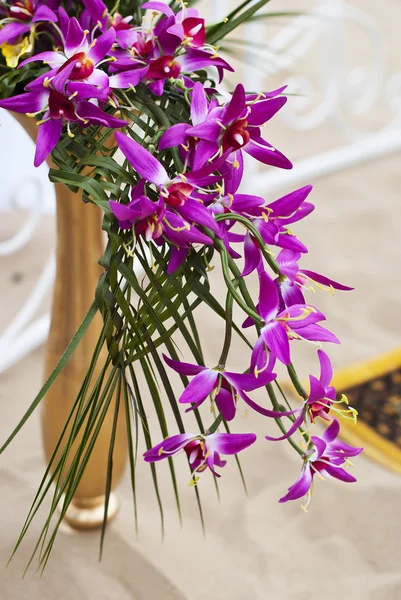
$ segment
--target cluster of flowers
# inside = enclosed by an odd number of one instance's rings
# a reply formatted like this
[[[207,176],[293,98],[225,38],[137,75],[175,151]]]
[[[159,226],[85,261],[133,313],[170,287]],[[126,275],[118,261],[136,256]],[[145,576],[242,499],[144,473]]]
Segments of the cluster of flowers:
[[[253,401],[247,393],[271,383],[277,377],[273,370],[277,360],[289,367],[291,360],[290,344],[296,341],[339,343],[335,335],[319,324],[326,319],[318,309],[306,302],[302,291],[312,284],[328,289],[351,289],[317,273],[299,268],[299,261],[308,248],[287,227],[308,215],[315,207],[307,200],[312,186],[301,188],[269,204],[262,197],[239,192],[244,170],[244,152],[263,164],[286,169],[292,168],[291,161],[262,137],[261,128],[286,104],[285,87],[268,93],[247,94],[240,83],[228,99],[213,87],[206,88],[192,73],[211,67],[216,68],[221,81],[225,70],[233,70],[206,42],[205,23],[196,10],[182,5],[177,13],[162,2],[153,1],[143,4],[144,18],[140,27],[116,13],[110,15],[102,0],[83,0],[85,7],[79,19],[69,17],[57,1],[11,0],[7,3],[0,33],[0,44],[19,44],[23,35],[41,27],[52,28],[55,49],[31,56],[19,65],[39,60],[49,69],[27,85],[23,94],[0,101],[1,107],[37,117],[39,126],[34,165],[40,165],[55,147],[64,129],[72,136],[70,123],[84,126],[93,124],[116,129],[129,124],[109,114],[107,107],[118,108],[118,91],[145,85],[156,98],[162,96],[166,83],[186,95],[190,104],[190,122],[177,123],[163,133],[159,141],[158,151],[177,147],[184,167],[172,177],[156,157],[126,134],[115,133],[118,146],[140,178],[139,183],[131,189],[128,205],[110,199],[110,207],[122,230],[130,230],[150,243],[171,245],[168,272],[173,273],[184,261],[194,244],[218,245],[233,262],[244,257],[241,277],[257,272],[261,286],[256,310],[245,306],[246,318],[243,327],[256,326],[259,335],[245,373],[232,373],[222,364],[212,368],[175,361],[165,356],[166,363],[176,372],[193,378],[178,401],[194,410],[209,397],[226,421],[234,419],[239,400],[266,418],[290,417],[291,427],[277,441],[300,433],[306,445],[302,458],[302,474],[280,502],[309,496],[314,475],[333,477],[347,482],[356,481],[345,469],[349,459],[362,451],[338,441],[339,425],[333,414],[355,417],[355,411],[347,406],[342,410],[331,383],[332,371],[328,355],[319,348],[320,378],[310,375],[310,388],[301,407],[285,412],[265,408]],[[213,433],[204,434],[181,434],[170,437],[145,453],[145,461],[156,462],[184,450],[187,454],[195,483],[200,472],[208,468],[217,476],[216,468],[225,466],[220,454],[235,454],[251,445],[257,439],[254,434]],[[309,435],[309,424],[319,417],[331,423],[321,437]],[[272,257],[271,246],[278,249],[278,259],[269,261],[275,274],[268,272],[267,255]],[[232,230],[238,219],[246,226],[245,236]]]

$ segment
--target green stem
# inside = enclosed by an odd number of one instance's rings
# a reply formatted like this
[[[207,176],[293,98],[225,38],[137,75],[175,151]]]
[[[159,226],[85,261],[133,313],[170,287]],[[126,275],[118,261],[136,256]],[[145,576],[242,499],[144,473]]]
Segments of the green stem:
[[[222,221],[230,220],[239,222],[243,224],[252,234],[255,238],[262,252],[264,257],[271,268],[276,274],[280,275],[281,273],[280,268],[278,264],[271,255],[267,249],[268,247],[261,235],[257,229],[250,220],[245,217],[241,215],[235,214],[227,214],[225,213],[220,215],[216,216],[216,221]]]
[[[277,411],[283,410],[278,401],[273,388],[271,384],[268,384],[266,387],[269,397],[272,403],[273,408]],[[297,445],[291,437],[287,438],[287,440],[294,449],[302,456],[304,455],[304,451]],[[280,418],[276,418],[275,420],[283,434],[287,433],[286,429]]]
[[[252,317],[255,322],[260,323],[262,322],[260,316],[253,310],[249,307],[245,301],[241,298],[237,292],[235,287],[230,277],[228,263],[227,252],[224,246],[224,244],[221,240],[215,239],[215,244],[219,251],[221,260],[223,275],[228,289],[233,297],[237,303],[244,311],[248,315]]]
[[[224,343],[221,355],[219,361],[219,368],[224,369],[227,359],[229,351],[231,345],[232,335],[232,327],[233,319],[232,321],[233,303],[233,298],[231,294],[227,292],[226,303],[226,321],[225,336]]]
[[[305,389],[302,385],[297,375],[294,367],[292,363],[291,362],[287,368],[288,373],[293,384],[297,392],[303,399],[307,399],[309,395]]]
[[[223,418],[221,414],[219,414],[211,426],[207,429],[206,434],[206,435],[215,433],[217,430],[219,426],[223,421]]]

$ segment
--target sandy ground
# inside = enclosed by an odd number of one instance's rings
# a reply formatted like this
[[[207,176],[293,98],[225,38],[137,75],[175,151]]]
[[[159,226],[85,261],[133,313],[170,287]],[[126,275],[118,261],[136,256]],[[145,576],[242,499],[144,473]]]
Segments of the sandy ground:
[[[210,597],[220,600],[337,600],[399,600],[401,596],[401,524],[399,516],[401,501],[401,479],[361,456],[356,461],[357,485],[318,482],[308,515],[297,504],[278,505],[277,500],[298,475],[298,459],[286,444],[258,444],[243,455],[242,462],[248,485],[248,497],[244,495],[235,466],[227,466],[221,486],[221,503],[216,498],[210,478],[204,477],[200,489],[205,511],[207,536],[203,538],[192,490],[188,486],[185,459],[175,461],[182,486],[184,525],[180,530],[170,488],[167,466],[160,471],[166,514],[166,536],[161,542],[159,515],[147,469],[139,464],[138,475],[142,482],[139,494],[139,538],[135,534],[129,478],[120,486],[121,513],[109,528],[102,564],[97,563],[98,533],[79,534],[66,528],[59,535],[48,568],[41,579],[33,567],[23,581],[22,574],[40,529],[41,518],[34,522],[24,544],[6,571],[5,566],[44,470],[38,417],[36,413],[0,461],[0,600],[42,599],[129,600],[199,600]],[[401,261],[401,155],[397,154],[316,181],[313,199],[317,211],[293,230],[311,249],[304,266],[356,287],[354,293],[330,295],[320,292],[315,302],[329,317],[329,325],[342,340],[342,346],[330,348],[337,369],[396,347],[401,341],[400,319],[401,291],[398,266]],[[0,329],[5,327],[32,287],[55,241],[53,217],[45,217],[28,247],[15,256],[1,260],[2,288],[0,300]],[[0,441],[5,438],[41,385],[44,354],[43,347],[0,376]],[[271,124],[272,141],[295,158],[308,155],[307,135],[291,133],[279,123]],[[204,335],[207,361],[213,364],[219,351],[223,324],[203,309],[198,316]],[[297,362],[303,375],[316,368],[315,351],[309,349],[297,352]],[[239,430],[255,430],[262,439],[266,432],[266,422],[251,415],[239,422]],[[0,221],[0,239],[6,239],[19,223],[16,215],[4,215]],[[243,358],[239,346],[230,367],[240,368]],[[309,153],[319,146],[316,131],[310,137]],[[326,149],[326,129],[321,129],[320,140]],[[217,292],[220,285],[215,275],[213,284]],[[336,143],[336,133],[331,131],[331,143]],[[393,48],[400,38],[390,37]],[[389,16],[385,31],[392,31]]]

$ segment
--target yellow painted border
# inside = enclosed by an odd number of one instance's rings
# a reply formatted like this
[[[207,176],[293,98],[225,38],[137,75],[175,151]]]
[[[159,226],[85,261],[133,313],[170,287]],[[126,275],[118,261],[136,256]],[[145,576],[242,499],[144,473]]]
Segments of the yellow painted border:
[[[365,455],[394,472],[401,474],[401,449],[381,436],[367,424],[359,421],[355,424],[343,419],[341,423],[341,437],[347,442],[355,446],[363,446]],[[340,392],[346,393],[349,389],[379,378],[401,367],[401,347],[381,356],[340,370],[333,377],[332,385]],[[289,383],[281,384],[286,391],[290,391]]]
[[[401,347],[393,351],[376,358],[345,368],[334,374],[332,384],[337,390],[341,392],[368,382],[368,381],[379,378],[396,369],[401,367]]]
[[[343,419],[341,422],[341,437],[347,442],[352,445],[364,448],[364,454],[381,465],[391,470],[401,474],[401,450],[394,444],[388,441],[379,435],[369,426],[361,422],[354,424],[350,424]]]

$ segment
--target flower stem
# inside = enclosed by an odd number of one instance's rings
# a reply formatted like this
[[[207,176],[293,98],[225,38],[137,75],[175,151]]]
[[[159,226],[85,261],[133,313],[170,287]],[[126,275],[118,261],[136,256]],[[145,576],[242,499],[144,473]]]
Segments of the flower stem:
[[[271,383],[266,386],[268,394],[273,406],[274,410],[279,411],[281,410],[281,406],[278,401]],[[302,456],[304,455],[304,451],[295,443],[291,436],[286,439],[294,449]],[[275,420],[283,434],[288,433],[286,429],[280,418],[276,418]]]
[[[230,220],[237,221],[243,224],[252,234],[255,238],[262,252],[264,257],[272,270],[277,274],[280,275],[281,273],[279,266],[272,256],[269,253],[267,249],[267,245],[264,241],[261,235],[251,221],[245,217],[241,215],[235,214],[228,214],[224,213],[224,214],[216,216],[216,221],[226,220]]]
[[[222,241],[215,239],[215,244],[219,251],[221,259],[222,269],[225,281],[228,289],[233,297],[236,301],[239,306],[243,309],[245,313],[252,317],[253,320],[258,323],[261,323],[261,319],[259,315],[253,310],[249,307],[247,303],[241,298],[237,292],[235,287],[230,277],[229,271],[228,262],[227,252]]]
[[[292,363],[291,362],[287,368],[288,373],[293,384],[295,389],[299,395],[300,396],[304,399],[308,398],[308,394],[305,389],[302,385],[297,375],[294,367]]]
[[[232,335],[232,323],[233,301],[233,297],[231,293],[227,293],[226,302],[226,315],[225,321],[226,323],[224,344],[218,365],[220,368],[224,369],[227,359],[229,351],[231,345]]]

